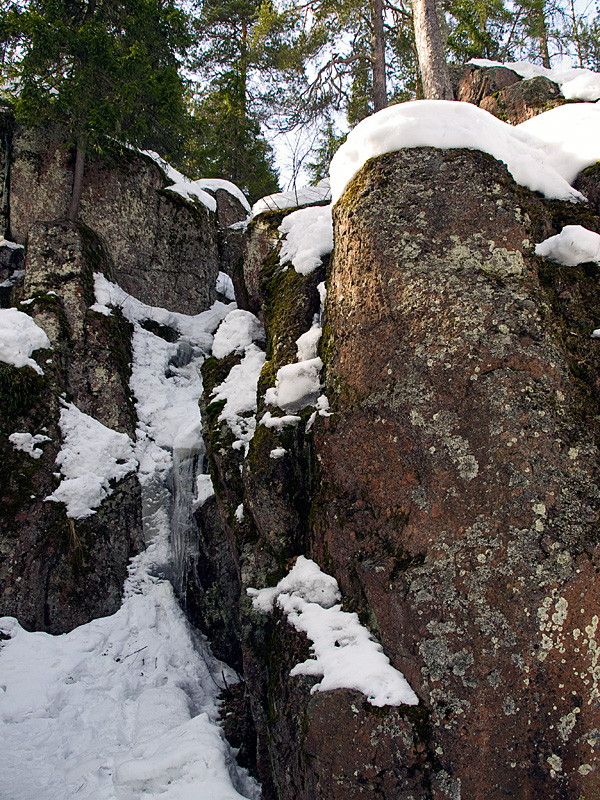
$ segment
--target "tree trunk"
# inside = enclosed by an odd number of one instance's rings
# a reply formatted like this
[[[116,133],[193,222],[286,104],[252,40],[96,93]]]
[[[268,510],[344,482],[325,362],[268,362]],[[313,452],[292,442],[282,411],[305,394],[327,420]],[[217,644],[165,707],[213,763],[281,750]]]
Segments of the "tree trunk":
[[[539,29],[539,35],[540,53],[542,61],[542,65],[549,70],[551,67],[548,44],[547,29],[544,11],[544,7],[542,6],[539,11],[538,23]]]
[[[383,22],[383,4],[382,0],[371,0],[372,36],[372,66],[373,88],[373,103],[375,112],[387,107],[385,45]]]
[[[578,58],[580,68],[583,68],[583,60],[581,44],[581,40],[575,7],[574,0],[571,0],[571,13],[573,28],[573,37],[575,42]]]
[[[76,222],[78,217],[81,199],[86,150],[86,140],[82,137],[78,137],[76,145],[76,158],[74,172],[72,193],[70,205],[68,213],[68,219],[72,222]]]
[[[444,40],[440,28],[435,0],[412,0],[416,44],[423,88],[423,94],[426,99],[435,99],[454,100],[454,94],[451,84],[445,56]]]

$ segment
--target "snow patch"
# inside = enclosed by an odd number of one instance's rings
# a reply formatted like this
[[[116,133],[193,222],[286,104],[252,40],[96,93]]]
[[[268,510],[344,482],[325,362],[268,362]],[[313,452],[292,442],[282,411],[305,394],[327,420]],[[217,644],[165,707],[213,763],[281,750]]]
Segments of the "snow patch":
[[[286,614],[288,621],[296,630],[304,632],[310,640],[313,657],[294,667],[290,674],[321,677],[321,681],[312,687],[311,693],[342,688],[354,689],[364,693],[372,706],[418,705],[418,699],[401,672],[392,667],[380,644],[374,640],[369,631],[361,625],[356,614],[342,611],[339,602],[341,598],[337,582],[333,577],[323,573],[314,561],[299,556],[293,569],[275,587],[259,590],[250,588],[246,591],[253,599],[253,608],[262,613],[271,613],[275,604]]]
[[[138,462],[135,457],[134,444],[126,434],[114,431],[81,411],[72,403],[65,403],[61,411],[59,423],[63,439],[63,444],[55,462],[60,468],[63,479],[55,491],[44,500],[65,503],[68,518],[81,519],[91,516],[106,497],[113,493],[110,481],[120,481],[137,468]]]
[[[278,230],[285,237],[280,254],[280,265],[291,262],[297,272],[302,275],[308,275],[322,264],[322,257],[331,253],[333,246],[333,233],[332,212],[331,205],[326,206],[314,206],[298,210],[286,216]]]
[[[308,331],[303,334],[296,340],[297,352],[297,359],[299,362],[313,359],[317,357],[318,351],[318,347],[322,334],[322,327],[316,322]]]
[[[270,429],[282,430],[284,427],[295,426],[301,422],[301,417],[294,415],[285,415],[281,417],[273,417],[270,412],[265,412],[259,423]]]
[[[275,387],[267,389],[264,400],[270,405],[276,405],[283,410],[291,413],[296,412],[308,406],[315,404],[320,393],[320,372],[323,366],[322,360],[318,357],[298,363],[285,365],[278,370]]]
[[[213,389],[211,395],[211,402],[225,401],[225,405],[217,421],[226,423],[235,437],[233,447],[240,450],[243,446],[246,455],[256,428],[256,419],[257,401],[256,394],[258,381],[265,359],[265,353],[252,343],[247,347],[243,358],[240,364],[233,367],[225,380]]]
[[[576,266],[581,263],[594,262],[600,263],[600,235],[579,225],[568,225],[563,228],[560,234],[551,237],[536,245],[535,250],[536,255],[543,257],[551,261],[567,266]]]
[[[545,112],[521,123],[514,128],[517,133],[533,137],[539,142],[542,154],[547,154],[548,164],[568,182],[572,183],[580,172],[588,166],[597,162],[600,158],[600,104],[577,103],[558,107]],[[546,168],[543,159],[540,168]]]
[[[39,459],[43,454],[43,450],[35,446],[44,442],[51,441],[50,437],[40,434],[32,435],[28,433],[21,433],[15,432],[7,437],[16,450],[25,452],[35,459]]]
[[[228,301],[235,301],[235,291],[231,277],[225,273],[220,271],[218,274],[216,284],[215,286],[216,292],[222,294]]]
[[[218,359],[221,359],[233,352],[242,353],[253,341],[264,342],[266,337],[262,325],[256,316],[249,311],[241,310],[234,310],[227,315],[220,325],[215,334],[212,349],[212,355]]]
[[[12,241],[8,240],[3,236],[0,236],[0,247],[6,247],[9,249],[15,250],[20,249],[24,249],[24,245],[18,244]]]
[[[273,459],[277,460],[282,458],[287,452],[288,451],[284,448],[280,447],[278,448],[274,448],[274,449],[270,451],[270,458]]]
[[[32,352],[38,349],[49,349],[51,345],[46,333],[35,323],[31,317],[15,308],[0,309],[0,361],[18,367],[31,366],[38,374],[43,375],[43,370],[31,357]]]
[[[60,636],[25,631],[13,617],[0,618],[0,629],[11,638],[2,642],[2,701],[0,712],[3,766],[3,796],[25,800],[62,800],[73,797],[85,800],[136,800],[143,797],[165,800],[189,800],[200,792],[204,800],[259,800],[259,786],[237,765],[218,725],[218,694],[223,684],[222,670],[229,685],[237,681],[230,669],[215,660],[204,638],[191,630],[169,583],[150,576],[161,545],[155,544],[132,562],[123,605],[115,615],[97,619]]]
[[[196,477],[196,494],[192,501],[192,510],[195,511],[206,503],[209,498],[214,496],[215,494],[214,488],[210,474],[201,474]]]
[[[142,153],[152,159],[163,171],[169,180],[174,181],[171,186],[166,187],[167,190],[175,193],[190,201],[197,200],[205,206],[210,211],[215,212],[217,207],[216,200],[212,195],[205,191],[201,185],[202,181],[194,181],[188,178],[174,168],[154,151],[144,150]]]
[[[250,205],[246,197],[240,189],[236,185],[229,181],[224,179],[210,179],[205,178],[194,181],[194,183],[198,188],[215,192],[219,190],[223,190],[227,192],[237,199],[247,212],[250,213],[251,209]]]
[[[272,194],[264,197],[260,199],[253,205],[251,213],[253,217],[265,212],[277,210],[283,210],[291,208],[297,208],[304,205],[310,205],[331,199],[330,179],[325,178],[314,186],[304,187],[289,191]]]
[[[234,303],[226,304],[217,301],[207,310],[195,315],[190,315],[169,311],[163,308],[146,305],[106,279],[102,273],[94,273],[95,304],[90,307],[93,311],[111,315],[110,306],[119,308],[126,319],[132,323],[150,320],[171,328],[200,347],[208,354],[211,350],[213,338],[212,334],[228,313],[236,307]]]

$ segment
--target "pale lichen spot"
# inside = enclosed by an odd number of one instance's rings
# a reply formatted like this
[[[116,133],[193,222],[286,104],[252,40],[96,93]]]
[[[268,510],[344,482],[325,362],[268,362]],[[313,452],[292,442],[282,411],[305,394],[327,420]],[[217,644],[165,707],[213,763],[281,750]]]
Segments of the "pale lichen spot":
[[[552,777],[555,777],[556,774],[562,772],[562,760],[557,754],[553,754],[547,758],[547,763],[549,764]]]
[[[575,707],[572,711],[560,718],[559,722],[557,724],[558,731],[563,741],[567,741],[572,732],[577,720],[577,716],[581,711],[581,707]]]

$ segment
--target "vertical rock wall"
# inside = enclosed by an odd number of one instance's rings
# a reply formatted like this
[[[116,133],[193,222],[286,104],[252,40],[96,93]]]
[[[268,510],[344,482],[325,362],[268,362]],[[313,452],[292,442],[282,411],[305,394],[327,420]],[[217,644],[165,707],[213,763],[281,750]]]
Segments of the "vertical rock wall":
[[[215,300],[215,282],[218,270],[217,217],[202,204],[188,201],[164,188],[171,184],[155,162],[140,153],[108,143],[103,158],[87,158],[79,219],[102,237],[114,265],[114,278],[124,289],[143,302],[188,314],[199,313]],[[36,222],[63,219],[67,213],[73,178],[73,156],[62,143],[61,131],[55,128],[41,128],[34,131],[17,128],[13,137],[11,166],[10,221],[14,241],[24,244],[31,228]]]
[[[583,220],[598,231],[600,220],[570,204],[547,204],[514,184],[503,166],[478,151],[407,150],[371,161],[353,181],[335,209],[335,247],[327,304],[327,392],[335,413],[315,435],[321,488],[311,550],[321,563],[332,564],[339,583],[370,619],[394,665],[405,673],[428,716],[428,744],[436,759],[429,790],[413,796],[443,798],[598,798],[597,730],[600,726],[600,689],[597,656],[599,605],[598,566],[598,396],[593,383],[600,364],[599,346],[590,337],[600,298],[596,279],[583,270],[551,266],[534,257],[533,244],[554,232],[552,214],[562,224]],[[585,351],[586,369],[576,363],[573,341]]]
[[[215,284],[220,265],[217,215],[165,189],[169,182],[151,158],[108,144],[104,159],[87,159],[79,225],[64,221],[72,185],[72,159],[56,127],[28,131],[14,127],[10,114],[0,116],[0,222],[13,239],[26,245],[25,276],[4,288],[0,303],[25,309],[48,335],[53,350],[35,354],[45,374],[0,363],[0,614],[15,615],[25,627],[58,633],[118,609],[129,558],[142,548],[142,506],[137,476],[131,475],[119,483],[92,516],[82,520],[67,519],[64,505],[43,501],[58,485],[56,458],[62,444],[58,421],[63,397],[105,426],[135,438],[136,420],[129,384],[132,356],[130,344],[131,327],[115,309],[111,317],[89,310],[94,301],[93,272],[100,272],[144,303],[190,314],[205,310],[216,299]],[[49,436],[39,460],[14,448],[7,437],[15,431]],[[23,250],[2,249],[2,279],[11,276]],[[229,214],[241,214],[234,201]]]
[[[61,446],[60,397],[67,397],[81,410],[111,428],[134,436],[135,420],[128,385],[131,354],[129,346],[130,326],[118,316],[107,317],[89,310],[93,300],[92,269],[101,269],[110,275],[111,264],[100,240],[88,228],[67,223],[39,223],[30,230],[26,263],[25,292],[32,300],[26,307],[36,323],[48,334],[52,350],[35,352],[44,373],[41,377],[29,367],[18,368],[0,363],[0,586],[0,615],[17,616],[25,628],[60,633],[99,616],[113,613],[119,608],[128,561],[142,546],[140,489],[135,474],[123,480],[92,516],[82,520],[67,519],[64,505],[45,501],[58,485],[55,460]],[[38,460],[14,448],[7,438],[13,431],[47,435],[50,440],[42,445],[43,454]]]

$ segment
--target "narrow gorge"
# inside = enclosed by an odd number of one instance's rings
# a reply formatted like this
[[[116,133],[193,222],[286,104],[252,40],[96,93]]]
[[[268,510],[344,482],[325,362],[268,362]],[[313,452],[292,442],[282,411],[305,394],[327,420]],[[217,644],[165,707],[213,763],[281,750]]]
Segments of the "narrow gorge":
[[[521,79],[511,70],[470,66],[457,77],[457,103],[386,108],[376,133],[359,126],[333,160],[331,182],[262,199],[251,210],[240,190],[223,180],[187,181],[156,156],[116,146],[86,165],[80,220],[65,222],[73,165],[56,129],[23,130],[2,113],[0,287],[0,710],[9,765],[6,800],[84,798],[205,797],[289,800],[380,798],[399,800],[600,800],[599,538],[600,258],[600,148],[579,159],[583,143],[557,158],[548,139],[532,161],[534,125],[551,113],[574,138],[600,129],[598,104],[566,102],[551,81]],[[17,693],[19,662],[35,654],[58,665],[55,678],[38,679],[33,700]],[[435,135],[453,139],[447,146],[417,138],[435,113]],[[30,760],[30,794],[15,765],[24,746]],[[72,726],[84,754],[56,735],[58,722]],[[100,721],[104,704],[113,704],[114,731],[105,737]],[[409,141],[381,150],[378,143],[407,129]],[[588,232],[568,241],[567,258],[557,249],[575,225]]]

